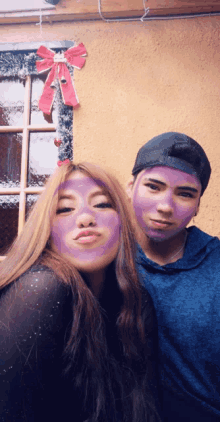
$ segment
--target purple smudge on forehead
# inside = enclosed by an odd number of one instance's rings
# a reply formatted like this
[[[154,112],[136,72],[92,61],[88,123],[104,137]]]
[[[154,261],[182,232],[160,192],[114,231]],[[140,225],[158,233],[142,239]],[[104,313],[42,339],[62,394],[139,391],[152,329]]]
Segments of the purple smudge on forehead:
[[[105,183],[99,180],[100,179],[95,179],[85,176],[82,172],[83,177],[82,178],[70,179],[63,182],[59,185],[55,192],[55,194],[60,190],[75,190],[78,192],[83,194],[93,187],[95,188],[97,184],[100,188],[107,190]]]

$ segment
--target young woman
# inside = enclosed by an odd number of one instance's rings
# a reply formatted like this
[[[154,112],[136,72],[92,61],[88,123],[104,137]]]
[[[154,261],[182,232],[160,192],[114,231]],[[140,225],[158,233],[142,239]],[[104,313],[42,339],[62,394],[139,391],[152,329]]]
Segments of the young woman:
[[[134,257],[135,250],[131,220],[123,190],[115,179],[96,166],[87,163],[76,165],[69,163],[58,168],[48,182],[44,191],[32,211],[22,233],[14,243],[5,261],[1,264],[0,329],[0,409],[1,421],[16,421],[40,422],[44,421],[141,422],[160,420],[158,412],[156,365],[157,347],[157,334],[154,310],[148,293],[142,293],[135,270]]]

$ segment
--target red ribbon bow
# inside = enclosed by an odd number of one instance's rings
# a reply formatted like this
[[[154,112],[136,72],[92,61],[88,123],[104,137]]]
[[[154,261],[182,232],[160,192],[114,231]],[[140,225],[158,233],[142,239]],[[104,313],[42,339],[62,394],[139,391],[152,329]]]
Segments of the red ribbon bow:
[[[50,114],[54,98],[54,81],[58,78],[60,85],[64,104],[69,105],[74,107],[78,107],[79,103],[72,83],[71,76],[67,67],[66,63],[68,63],[72,66],[81,69],[84,65],[86,59],[80,56],[85,56],[87,53],[83,43],[80,43],[77,47],[73,47],[69,48],[66,52],[56,54],[51,50],[44,46],[40,46],[37,52],[38,55],[44,59],[40,61],[36,61],[36,66],[39,73],[45,72],[51,68],[50,72],[45,83],[44,90],[39,101],[39,108],[46,114]]]
[[[66,165],[70,163],[70,160],[68,159],[63,160],[65,161],[61,161],[61,160],[57,162],[57,164],[59,167],[63,165]]]

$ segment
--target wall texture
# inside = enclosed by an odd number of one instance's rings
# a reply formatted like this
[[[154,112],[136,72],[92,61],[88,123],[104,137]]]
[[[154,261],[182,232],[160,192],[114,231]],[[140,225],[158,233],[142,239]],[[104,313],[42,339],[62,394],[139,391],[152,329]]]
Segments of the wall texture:
[[[199,214],[194,221],[202,229],[213,235],[220,235],[220,215],[219,211],[220,199],[220,169],[219,165],[220,155],[219,117],[220,111],[220,49],[219,40],[220,16],[163,21],[106,23],[97,21],[44,24],[41,30],[36,24],[0,25],[0,42],[15,42],[61,40],[70,39],[77,43],[83,42],[87,48],[88,54],[85,67],[81,71],[75,70],[74,74],[75,84],[81,107],[74,112],[74,156],[76,161],[88,160],[109,168],[116,174],[124,185],[129,178],[137,150],[152,137],[165,131],[177,131],[186,133],[197,140],[204,147],[211,162],[213,171],[209,187],[202,200]]]

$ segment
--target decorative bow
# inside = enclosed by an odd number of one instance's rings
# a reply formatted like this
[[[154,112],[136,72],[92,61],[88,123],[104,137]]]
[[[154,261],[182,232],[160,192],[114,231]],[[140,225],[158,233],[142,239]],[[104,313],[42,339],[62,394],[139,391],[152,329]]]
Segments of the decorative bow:
[[[57,162],[57,164],[59,167],[63,165],[66,165],[70,163],[70,160],[68,159],[63,160],[65,161],[61,161],[61,160]]]
[[[84,65],[86,59],[80,56],[85,56],[87,53],[83,43],[80,43],[77,47],[73,47],[69,48],[66,52],[56,54],[51,50],[44,46],[40,46],[37,52],[38,55],[44,59],[40,61],[36,61],[36,66],[39,73],[41,73],[51,69],[46,81],[43,92],[39,101],[39,108],[46,114],[50,114],[54,98],[54,85],[55,87],[54,81],[58,79],[61,89],[64,104],[72,106],[76,108],[79,104],[72,82],[70,73],[66,64],[67,63],[76,68],[81,69]]]

